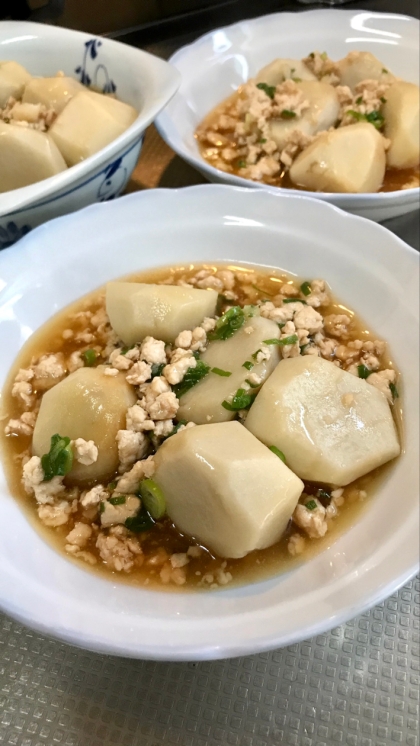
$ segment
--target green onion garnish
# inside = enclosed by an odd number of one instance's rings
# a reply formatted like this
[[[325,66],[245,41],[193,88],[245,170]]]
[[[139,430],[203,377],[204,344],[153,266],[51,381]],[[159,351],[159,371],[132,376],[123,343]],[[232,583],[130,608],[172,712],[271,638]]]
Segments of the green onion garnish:
[[[295,344],[298,340],[298,336],[296,335],[291,335],[282,339],[274,339],[264,340],[264,344],[269,345],[277,345],[281,346]]]
[[[360,105],[363,101],[363,97],[361,96],[359,96],[356,100],[356,104]]]
[[[82,353],[82,357],[84,360],[85,364],[87,367],[91,367],[95,364],[97,357],[96,351],[92,349],[88,349]]]
[[[384,105],[387,101],[387,99],[386,98],[382,96],[380,99],[380,100]]]
[[[239,160],[238,163],[238,168],[243,168],[247,167],[247,162],[244,160]]]
[[[364,364],[361,364],[357,366],[358,373],[358,377],[362,379],[366,379],[371,375],[372,371],[367,368]]]
[[[309,510],[311,511],[316,509],[318,507],[316,502],[315,500],[311,500],[306,503],[305,502],[305,507]]]
[[[151,529],[154,524],[153,520],[149,513],[145,510],[141,509],[137,515],[132,517],[127,518],[124,523],[125,527],[134,532],[139,533]]]
[[[233,306],[220,317],[216,323],[215,329],[207,335],[210,341],[217,340],[225,340],[231,337],[245,322],[245,314],[243,310],[240,306]]]
[[[302,283],[300,287],[301,292],[306,296],[308,296],[310,295],[312,291],[310,283],[307,281],[306,281]]]
[[[210,370],[210,366],[206,365],[202,360],[198,360],[195,368],[188,368],[182,381],[174,386],[173,385],[173,390],[178,398],[180,398],[207,375]]]
[[[152,374],[151,375],[152,379],[155,377],[160,377],[162,373],[165,366],[165,364],[158,364],[154,363],[151,367]]]
[[[158,520],[164,516],[166,511],[166,502],[162,491],[158,485],[151,479],[146,479],[141,481],[139,487],[139,492],[145,507],[154,520]]]
[[[215,367],[211,369],[211,372],[223,377],[228,377],[232,375],[232,373],[228,371],[226,371],[216,367]]]
[[[282,119],[291,119],[296,117],[297,116],[296,113],[290,110],[286,109],[283,109],[280,115]]]
[[[307,304],[305,300],[300,298],[287,298],[283,300],[284,305],[285,304],[290,303],[299,302],[303,304]]]
[[[99,504],[99,513],[102,514],[105,510],[105,505],[103,501],[102,500]]]
[[[187,421],[185,420],[180,420],[174,427],[172,431],[167,437],[168,438],[177,433],[181,427],[181,426],[185,426],[187,423]]]
[[[378,130],[382,128],[384,124],[385,120],[382,114],[378,111],[373,111],[368,114],[363,114],[359,112],[352,110],[348,110],[346,113],[350,115],[358,121],[366,121],[372,124]]]
[[[222,402],[222,406],[229,411],[238,411],[244,409],[248,409],[251,405],[253,401],[255,395],[248,394],[244,389],[240,388],[233,397],[231,402],[226,401],[226,400]]]
[[[269,450],[273,452],[279,458],[285,463],[286,462],[286,458],[283,452],[273,445],[269,447]]]
[[[257,357],[260,352],[262,352],[261,349],[259,349],[254,353],[253,353],[251,357],[255,360],[257,360]]]
[[[108,501],[110,504],[115,506],[124,504],[126,501],[126,497],[124,496],[115,496],[117,497],[112,497],[108,499]]]
[[[389,385],[389,387],[391,391],[392,396],[394,400],[398,398],[399,398],[399,394],[397,388],[394,383],[390,382]]]
[[[41,463],[44,474],[44,481],[50,481],[56,476],[64,476],[70,472],[73,462],[73,453],[70,438],[61,436],[56,434],[51,437],[50,451],[41,457]]]
[[[252,361],[247,361],[241,366],[243,367],[249,371],[254,367],[254,363],[250,362]]]
[[[274,99],[276,88],[275,86],[270,86],[263,82],[262,83],[258,83],[256,87],[259,89],[264,91],[269,98]]]

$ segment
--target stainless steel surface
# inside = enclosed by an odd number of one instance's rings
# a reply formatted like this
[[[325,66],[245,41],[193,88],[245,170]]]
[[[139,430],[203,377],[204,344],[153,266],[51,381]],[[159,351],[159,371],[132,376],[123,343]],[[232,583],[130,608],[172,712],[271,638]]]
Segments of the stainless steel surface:
[[[133,661],[84,652],[36,634],[4,617],[0,617],[0,744],[15,746],[157,746],[316,746],[418,746],[418,702],[419,686],[418,663],[420,580],[416,579],[377,607],[329,633],[275,652],[218,662],[174,664]]]
[[[419,746],[418,734],[420,578],[415,579],[374,609],[325,634],[282,650],[228,661],[176,664],[133,661],[81,651],[33,632],[0,613],[0,744],[10,746],[179,746],[377,746]],[[176,156],[151,127],[129,189],[184,186],[202,182],[202,177]],[[170,38],[152,40],[133,34],[127,38],[166,58],[180,45],[192,41],[199,33],[186,25]],[[387,226],[408,243],[419,250],[419,214],[415,213],[387,222]],[[350,6],[420,15],[417,0],[373,0]],[[242,17],[249,15],[249,3],[244,0]],[[306,7],[287,2],[287,10]],[[272,11],[276,2],[260,3]]]

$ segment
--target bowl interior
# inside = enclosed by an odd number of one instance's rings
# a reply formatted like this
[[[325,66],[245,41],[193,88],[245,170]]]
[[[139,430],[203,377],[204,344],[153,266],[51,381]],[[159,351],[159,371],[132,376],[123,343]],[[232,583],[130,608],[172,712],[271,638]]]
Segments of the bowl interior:
[[[170,659],[214,658],[249,653],[293,642],[341,622],[384,597],[413,573],[416,567],[418,519],[418,353],[417,254],[384,229],[315,200],[226,187],[206,186],[178,191],[157,190],[128,196],[107,205],[96,205],[37,229],[13,248],[0,253],[0,342],[3,353],[0,362],[1,386],[20,346],[34,330],[60,308],[108,280],[136,270],[176,263],[215,261],[257,264],[285,269],[300,276],[325,278],[342,301],[354,307],[379,335],[389,341],[394,358],[403,375],[402,403],[409,402],[405,415],[404,453],[358,523],[311,561],[282,576],[253,585],[204,594],[151,592],[112,582],[80,569],[57,553],[39,537],[8,492],[4,474],[0,469],[0,607],[30,625],[84,647],[128,656]]]

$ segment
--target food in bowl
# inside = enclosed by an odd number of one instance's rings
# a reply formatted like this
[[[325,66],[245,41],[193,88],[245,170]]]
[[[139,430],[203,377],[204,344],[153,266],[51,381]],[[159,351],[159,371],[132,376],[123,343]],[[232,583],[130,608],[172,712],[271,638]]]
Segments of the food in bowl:
[[[420,182],[419,169],[420,154],[419,135],[419,88],[412,83],[397,79],[372,53],[353,51],[336,63],[325,53],[313,52],[302,60],[276,59],[212,111],[197,128],[196,136],[203,158],[214,167],[244,178],[276,186],[332,193],[372,193],[418,187]]]
[[[55,539],[56,546],[81,563],[150,587],[214,588],[272,574],[322,548],[322,540],[351,522],[400,448],[395,400],[398,396],[398,375],[386,348],[356,315],[333,297],[324,280],[299,281],[281,272],[266,273],[245,266],[191,266],[163,269],[115,281],[65,309],[34,334],[21,351],[4,389],[2,446],[11,490]]]
[[[32,184],[59,173],[93,155],[122,134],[138,116],[136,109],[112,96],[91,90],[76,80],[61,73],[53,77],[34,77],[19,63],[12,61],[0,62],[0,193],[5,192]]]

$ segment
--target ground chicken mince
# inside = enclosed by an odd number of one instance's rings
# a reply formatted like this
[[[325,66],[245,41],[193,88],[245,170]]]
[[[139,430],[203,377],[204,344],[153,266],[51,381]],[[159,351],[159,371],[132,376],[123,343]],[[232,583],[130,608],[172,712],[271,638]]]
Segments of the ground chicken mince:
[[[202,157],[212,166],[229,174],[279,187],[328,192],[366,192],[391,191],[418,187],[420,182],[418,131],[418,86],[398,80],[372,54],[352,51],[343,61],[335,62],[325,53],[314,52],[302,60],[275,60],[209,113],[196,130],[196,137]],[[366,152],[344,139],[341,129],[357,125],[359,138],[366,138]],[[358,168],[358,155],[367,165],[369,151],[375,153],[371,164]],[[371,124],[372,130],[361,126]],[[303,154],[308,154],[307,163]]]
[[[2,443],[11,491],[22,503],[49,541],[82,567],[96,569],[111,577],[160,589],[215,589],[272,575],[326,547],[347,526],[353,523],[387,467],[382,467],[343,488],[326,489],[324,485],[307,482],[282,539],[267,549],[254,551],[241,559],[218,557],[191,537],[181,534],[165,514],[153,521],[149,515],[138,520],[142,497],[138,490],[141,480],[153,480],[155,455],[167,438],[177,438],[182,429],[194,427],[194,423],[177,421],[179,402],[177,392],[197,366],[218,318],[232,307],[253,307],[262,318],[274,320],[281,328],[281,357],[317,356],[333,362],[338,367],[364,379],[384,393],[398,421],[398,376],[384,341],[377,339],[351,311],[335,300],[323,279],[301,280],[280,273],[266,274],[245,267],[205,265],[173,268],[127,278],[132,281],[216,290],[219,295],[216,317],[207,317],[196,328],[180,331],[173,345],[148,335],[141,343],[126,347],[110,326],[103,289],[96,292],[61,312],[33,336],[20,353],[4,391],[2,411]],[[117,437],[119,464],[114,473],[82,485],[57,474],[46,480],[46,462],[32,454],[32,436],[43,396],[76,370],[100,367],[105,377],[124,376],[132,395]],[[60,458],[71,456],[78,469],[89,468],[99,462],[96,442],[77,437],[70,441],[62,431]],[[252,371],[244,370],[244,391],[258,387],[259,380],[252,380]],[[238,411],[239,422],[246,422],[247,410]],[[271,354],[268,347],[259,351],[262,356]]]

